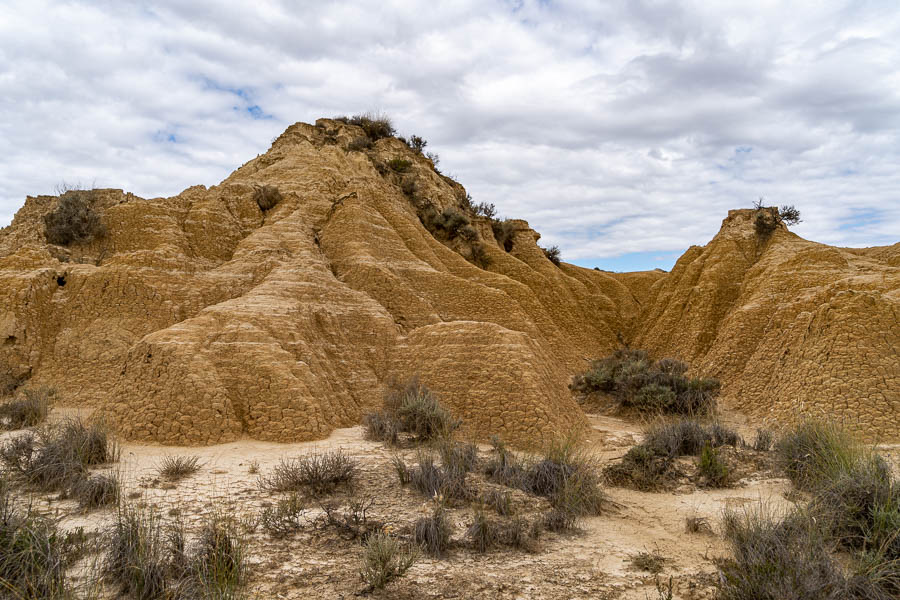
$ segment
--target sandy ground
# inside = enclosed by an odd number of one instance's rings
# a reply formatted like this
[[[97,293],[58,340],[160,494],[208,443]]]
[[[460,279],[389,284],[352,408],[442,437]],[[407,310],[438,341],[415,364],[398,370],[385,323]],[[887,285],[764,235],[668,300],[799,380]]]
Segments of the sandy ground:
[[[657,551],[667,559],[660,581],[673,579],[676,599],[713,598],[714,559],[727,553],[719,532],[722,510],[758,503],[789,504],[790,483],[766,468],[747,475],[727,489],[701,489],[685,484],[670,492],[648,493],[608,486],[611,505],[602,516],[584,519],[579,532],[562,534],[544,533],[534,554],[518,550],[495,550],[482,554],[460,545],[439,561],[423,556],[404,578],[373,594],[372,598],[604,599],[658,599],[653,574],[634,570],[629,556],[642,551]],[[279,444],[248,440],[214,446],[186,448],[123,444],[120,463],[113,466],[123,482],[123,497],[155,507],[165,518],[182,518],[191,530],[213,509],[225,512],[251,526],[263,507],[275,503],[281,495],[261,490],[250,464],[258,465],[259,474],[267,474],[282,458],[339,448],[358,461],[360,474],[354,496],[374,499],[370,516],[403,531],[429,510],[421,495],[412,489],[399,486],[391,461],[398,451],[364,439],[361,426],[336,431],[327,439],[309,443]],[[308,527],[289,539],[274,540],[259,528],[247,534],[251,575],[250,589],[260,598],[299,599],[351,598],[363,588],[357,572],[362,550],[359,542],[344,540],[332,530]],[[603,464],[622,455],[640,439],[641,425],[610,416],[591,415],[592,431],[587,443]],[[32,499],[37,507],[62,518],[62,526],[101,529],[113,521],[114,508],[81,515],[70,501],[54,500],[52,496]],[[174,484],[159,479],[156,472],[161,459],[170,455],[197,455],[203,467],[195,474]],[[472,517],[471,508],[451,510],[455,540],[461,540]],[[515,492],[523,513],[548,508],[546,501]],[[708,518],[712,531],[686,533],[685,517]],[[754,429],[734,414],[724,419],[750,439]],[[84,413],[64,408],[53,413],[56,419]],[[311,500],[308,515],[311,520],[322,510]],[[347,494],[338,492],[329,500],[346,504]],[[416,451],[407,448],[398,452],[410,460]],[[490,456],[489,446],[479,448],[483,461]]]

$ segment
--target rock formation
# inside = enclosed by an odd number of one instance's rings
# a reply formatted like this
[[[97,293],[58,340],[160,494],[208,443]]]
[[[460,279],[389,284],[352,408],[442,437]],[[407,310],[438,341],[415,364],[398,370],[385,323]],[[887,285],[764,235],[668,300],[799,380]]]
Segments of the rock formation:
[[[359,423],[362,413],[378,405],[388,381],[417,374],[464,420],[467,433],[481,438],[496,432],[517,444],[535,444],[561,431],[584,426],[585,418],[567,390],[568,379],[592,358],[611,352],[620,335],[658,354],[685,358],[699,371],[723,378],[726,400],[747,411],[787,418],[801,405],[843,412],[862,428],[886,437],[900,435],[898,338],[900,247],[845,251],[802,240],[782,227],[762,238],[753,230],[751,211],[733,211],[708,247],[689,249],[670,275],[660,271],[618,274],[550,263],[536,243],[540,236],[523,221],[507,221],[499,243],[489,218],[472,214],[463,186],[437,172],[430,160],[394,137],[358,145],[365,132],[353,125],[323,118],[314,125],[293,124],[266,153],[246,163],[216,187],[193,187],[172,198],[143,199],[119,190],[93,190],[89,202],[102,218],[105,235],[60,247],[47,242],[43,218],[60,204],[58,196],[29,197],[10,226],[0,231],[0,388],[52,383],[70,403],[97,407],[130,439],[183,444],[210,444],[244,437],[283,441],[321,438],[335,428]],[[445,235],[428,224],[427,213],[463,215],[470,226],[460,235]],[[273,206],[259,199],[269,193],[281,199]]]

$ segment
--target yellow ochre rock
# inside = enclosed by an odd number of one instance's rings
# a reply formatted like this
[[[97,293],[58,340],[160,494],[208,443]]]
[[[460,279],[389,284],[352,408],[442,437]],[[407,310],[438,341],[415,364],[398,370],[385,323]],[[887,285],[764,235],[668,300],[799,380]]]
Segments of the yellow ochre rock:
[[[732,211],[715,239],[705,248],[690,248],[673,270],[618,274],[550,263],[536,243],[540,236],[521,220],[506,223],[507,247],[496,239],[489,219],[468,212],[465,190],[397,138],[384,138],[356,152],[347,146],[364,135],[359,127],[323,118],[314,125],[298,123],[288,128],[265,154],[249,161],[216,187],[193,186],[173,198],[144,199],[118,190],[94,190],[89,197],[107,232],[91,241],[58,246],[46,242],[43,218],[60,203],[56,196],[29,197],[9,227],[0,230],[0,386],[54,384],[70,404],[96,407],[129,439],[175,444],[210,444],[246,438],[294,442],[325,437],[335,428],[358,424],[364,412],[379,406],[387,382],[418,374],[465,423],[464,433],[483,439],[496,432],[514,444],[534,445],[587,423],[566,387],[572,375],[625,340],[658,356],[683,357],[696,371],[722,378],[725,401],[751,413],[789,420],[802,409],[820,408],[843,417],[866,434],[898,438],[900,406],[900,246],[858,250],[833,248],[802,240],[779,225],[770,236],[755,234],[752,211]],[[446,236],[428,230],[419,215],[426,206],[466,215],[471,227],[463,236]],[[277,188],[281,201],[264,211],[255,199],[263,186]]]

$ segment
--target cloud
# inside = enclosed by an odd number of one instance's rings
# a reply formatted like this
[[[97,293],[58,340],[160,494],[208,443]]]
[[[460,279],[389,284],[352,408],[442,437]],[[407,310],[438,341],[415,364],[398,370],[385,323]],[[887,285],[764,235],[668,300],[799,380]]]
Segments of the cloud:
[[[265,151],[274,137],[295,121],[380,108],[392,115],[402,132],[423,135],[440,155],[442,169],[464,183],[477,201],[494,202],[503,214],[527,219],[542,235],[542,243],[560,245],[564,258],[585,265],[670,264],[673,254],[712,238],[729,208],[745,207],[761,195],[776,204],[796,204],[805,220],[793,229],[802,236],[832,244],[856,246],[895,243],[900,224],[900,16],[890,2],[795,2],[788,8],[773,0],[742,6],[695,1],[627,0],[606,3],[562,1],[408,3],[399,1],[295,4],[286,0],[239,3],[162,1],[154,3],[7,1],[0,27],[0,226],[9,222],[27,194],[49,193],[62,181],[120,187],[146,197],[169,196],[193,184],[214,185],[250,157]]]

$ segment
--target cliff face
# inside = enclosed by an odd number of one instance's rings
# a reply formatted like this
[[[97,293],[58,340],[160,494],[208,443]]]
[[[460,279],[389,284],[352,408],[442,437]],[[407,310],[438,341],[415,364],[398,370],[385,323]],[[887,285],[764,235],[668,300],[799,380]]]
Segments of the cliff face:
[[[473,230],[460,238],[433,234],[420,219],[424,207],[466,213],[465,190],[396,138],[379,139],[372,149],[348,150],[363,130],[334,120],[290,126],[265,154],[243,165],[217,187],[193,187],[174,197],[147,200],[116,190],[97,190],[90,197],[108,232],[91,242],[57,247],[46,242],[43,217],[60,202],[56,197],[29,197],[10,227],[0,231],[0,386],[53,384],[69,403],[98,406],[128,438],[166,443],[210,444],[244,437],[279,441],[314,439],[360,421],[363,412],[379,405],[386,382],[416,374],[463,418],[471,435],[501,434],[516,444],[535,444],[559,431],[584,426],[586,420],[566,389],[571,375],[616,347],[618,334],[660,356],[677,356],[692,363],[694,370],[722,378],[725,401],[752,413],[790,420],[802,408],[822,408],[870,435],[899,436],[900,246],[859,250],[832,248],[800,239],[782,227],[762,238],[754,232],[752,211],[732,211],[715,239],[703,248],[691,247],[671,272],[615,274],[550,263],[536,243],[539,237],[523,220],[506,225],[512,245],[497,242],[489,220],[467,213]],[[282,200],[264,211],[254,197],[262,186],[276,186]],[[471,240],[479,241],[487,260],[474,260]]]
[[[0,234],[0,375],[10,381],[57,385],[69,402],[99,406],[128,438],[169,443],[209,444],[246,436],[270,440],[304,440],[325,436],[334,428],[358,423],[363,412],[379,404],[386,381],[418,374],[463,418],[474,436],[498,432],[521,444],[538,442],[554,432],[584,425],[584,418],[567,391],[568,378],[590,357],[609,352],[640,310],[640,301],[660,272],[629,279],[567,265],[554,266],[535,243],[539,236],[522,221],[515,223],[511,253],[495,242],[488,219],[471,217],[491,264],[482,269],[465,259],[458,240],[440,242],[422,224],[415,207],[460,208],[466,196],[460,185],[436,173],[430,161],[395,138],[380,139],[370,151],[347,151],[348,144],[363,133],[358,127],[323,119],[315,125],[295,124],[266,153],[242,166],[218,186],[190,188],[176,197],[147,200],[116,190],[98,190],[91,198],[108,231],[102,238],[65,248],[46,244],[42,217],[59,202],[55,197],[28,198],[11,226]],[[277,186],[283,200],[263,212],[253,196],[262,185]],[[402,176],[384,166],[397,157],[412,162]],[[401,191],[403,181],[415,182],[413,195]]]
[[[779,423],[788,423],[803,413],[820,414],[843,421],[845,425],[870,439],[896,439],[900,433],[900,246],[862,249],[841,249],[806,241],[779,225],[769,237],[755,234],[753,210],[731,210],[718,235],[704,248],[692,247],[679,260],[670,275],[656,282],[634,333],[635,344],[660,355],[681,357],[697,371],[719,377],[723,383],[723,401],[743,411]]]

